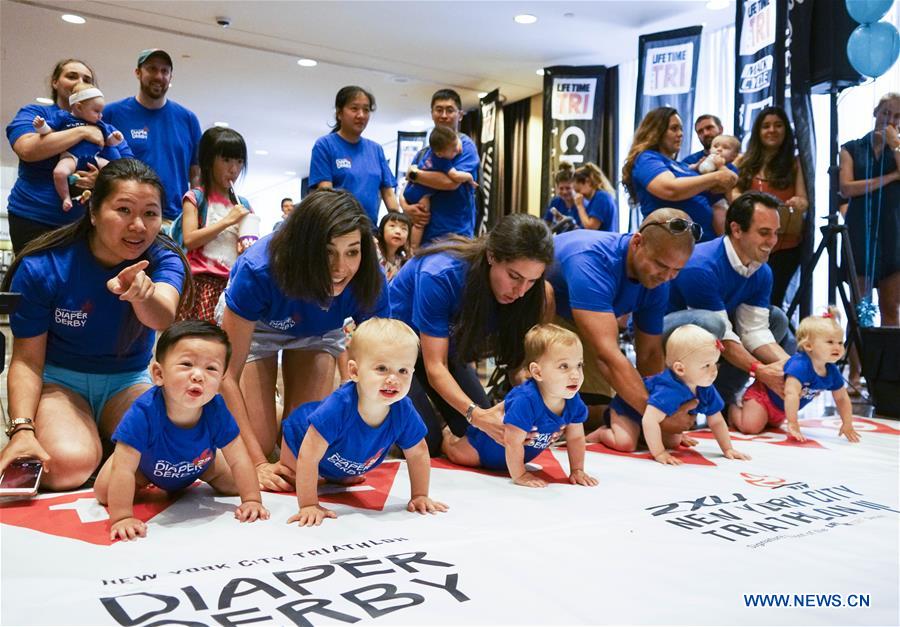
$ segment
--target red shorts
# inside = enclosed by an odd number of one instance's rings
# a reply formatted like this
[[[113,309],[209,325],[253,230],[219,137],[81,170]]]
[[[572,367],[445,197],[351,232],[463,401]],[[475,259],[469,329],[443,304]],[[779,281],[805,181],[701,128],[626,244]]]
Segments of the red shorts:
[[[768,425],[774,427],[780,426],[784,421],[786,417],[783,409],[779,409],[772,401],[768,394],[766,386],[762,383],[756,380],[746,391],[743,397],[744,403],[749,399],[754,400],[766,409],[768,416]]]

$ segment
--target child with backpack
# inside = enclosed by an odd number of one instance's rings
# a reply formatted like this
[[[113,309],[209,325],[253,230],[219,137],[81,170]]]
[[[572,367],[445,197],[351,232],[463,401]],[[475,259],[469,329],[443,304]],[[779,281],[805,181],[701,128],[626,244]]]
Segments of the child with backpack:
[[[252,211],[248,200],[234,197],[233,182],[245,171],[247,154],[245,141],[239,133],[229,128],[213,127],[202,134],[199,146],[199,158],[201,187],[192,189],[183,196],[183,214],[173,223],[172,236],[186,251],[194,281],[195,293],[194,304],[179,311],[179,320],[200,319],[215,323],[215,306],[226,285],[231,268],[247,245],[239,237],[239,223]]]

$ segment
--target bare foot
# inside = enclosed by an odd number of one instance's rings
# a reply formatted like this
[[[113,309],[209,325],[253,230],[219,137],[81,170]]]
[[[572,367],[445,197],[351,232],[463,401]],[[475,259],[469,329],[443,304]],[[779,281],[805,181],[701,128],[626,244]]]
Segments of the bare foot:
[[[586,443],[602,443],[602,432],[609,427],[601,426],[585,436]]]
[[[680,441],[681,446],[690,447],[694,447],[699,444],[698,440],[690,437],[686,434],[682,434],[681,443]]]
[[[71,210],[73,206],[73,203],[71,199],[71,198],[66,197],[68,198],[63,199],[62,204],[62,211],[67,212]]]

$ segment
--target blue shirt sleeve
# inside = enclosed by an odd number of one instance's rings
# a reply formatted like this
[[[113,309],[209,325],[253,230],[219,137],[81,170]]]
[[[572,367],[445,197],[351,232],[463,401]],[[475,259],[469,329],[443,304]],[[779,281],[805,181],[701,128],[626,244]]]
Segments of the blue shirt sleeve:
[[[347,413],[357,411],[355,405],[350,403],[347,397],[352,396],[346,394],[347,386],[356,386],[353,382],[339,388],[325,399],[318,408],[309,415],[309,424],[315,427],[324,440],[330,444],[339,436],[343,428]]]
[[[534,400],[532,392],[537,392],[537,387],[533,380],[529,380],[510,391],[504,399],[504,424],[509,424],[527,432],[533,428],[535,415]],[[543,403],[538,392],[538,400]]]
[[[830,391],[835,391],[844,388],[844,381],[839,369],[835,364],[830,363],[826,365],[826,389]]]
[[[707,416],[711,416],[722,411],[725,405],[721,396],[714,386],[697,387],[697,397],[699,401],[697,411]]]
[[[324,181],[333,182],[333,175],[331,169],[331,164],[332,160],[330,147],[327,142],[327,136],[318,139],[315,143],[312,150],[308,184],[310,188],[314,187]]]
[[[247,261],[246,257],[241,256],[233,267],[228,285],[225,291],[226,304],[230,310],[246,320],[253,321],[259,320],[267,309],[270,301],[268,290],[263,283],[269,277],[261,276]]]
[[[210,409],[212,443],[215,448],[219,449],[223,448],[232,442],[239,434],[239,428],[234,417],[228,409],[222,396],[217,394],[209,403]]]
[[[174,252],[163,247],[154,244],[149,251],[151,266],[149,276],[155,282],[159,282],[166,283],[173,286],[181,294],[185,276],[185,268],[179,255]]]
[[[606,271],[598,261],[582,255],[573,255],[563,263],[563,271],[568,285],[570,308],[596,312],[614,312],[614,303],[617,290],[617,282],[610,272]]]
[[[572,399],[567,400],[565,407],[565,419],[568,424],[584,423],[588,419],[589,412],[588,408],[579,394],[576,394]]]
[[[400,421],[400,428],[397,439],[397,444],[401,449],[406,450],[411,448],[421,442],[427,433],[427,429],[421,417],[415,408],[411,400],[407,397],[397,403],[397,415]]]
[[[616,209],[613,197],[611,194],[601,189],[597,190],[586,209],[586,214],[601,221],[600,230],[611,231],[616,231],[618,226],[612,224]]]
[[[463,151],[453,159],[453,167],[460,172],[469,172],[477,183],[480,166],[480,161],[474,142],[463,142]]]
[[[160,411],[159,403],[163,403],[162,409],[164,413],[164,402],[161,394],[157,393],[159,389],[154,387],[136,400],[124,415],[111,438],[112,442],[121,442],[139,451],[143,452],[150,449],[150,427],[151,419],[147,411]]]
[[[675,280],[680,293],[685,300],[687,306],[693,309],[700,309],[712,311],[726,311],[726,305],[722,297],[718,279],[712,267],[705,268],[696,266],[683,269]]]
[[[49,272],[41,267],[41,259],[35,256],[27,256],[22,260],[13,277],[10,290],[22,294],[18,306],[10,318],[10,326],[14,337],[23,338],[35,337],[45,333],[49,330],[55,298],[55,282]]]
[[[197,116],[192,112],[190,112],[190,120],[189,122],[192,146],[193,146],[190,166],[199,166],[199,145],[202,134],[202,130]]]
[[[376,144],[378,153],[381,172],[381,182],[380,189],[393,188],[397,185],[392,171],[391,170],[382,146]]]
[[[660,174],[670,171],[664,158],[657,152],[644,150],[635,160],[632,172],[632,178],[635,183],[646,189],[649,184]]]
[[[669,291],[670,287],[668,283],[665,283],[645,293],[643,302],[637,310],[633,312],[634,322],[638,329],[647,334],[654,335],[660,335],[663,330],[663,320],[668,306],[669,298]]]

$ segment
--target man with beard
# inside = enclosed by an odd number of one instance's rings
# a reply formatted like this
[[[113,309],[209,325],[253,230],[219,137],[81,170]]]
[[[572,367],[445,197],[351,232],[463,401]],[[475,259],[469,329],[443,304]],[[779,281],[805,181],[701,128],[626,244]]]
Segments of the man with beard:
[[[198,147],[202,132],[196,114],[166,97],[172,78],[173,66],[170,54],[160,49],[147,49],[139,54],[135,74],[139,82],[139,90],[136,96],[124,99],[108,105],[104,111],[104,120],[122,131],[135,156],[155,170],[163,183],[167,197],[163,209],[163,230],[167,233],[171,223],[182,211],[182,195],[199,182]]]
[[[721,121],[717,116],[710,114],[703,114],[696,119],[695,126],[695,132],[703,147],[703,149],[687,156],[681,163],[688,165],[698,164],[710,154],[712,142],[716,137],[723,134],[723,127]]]

